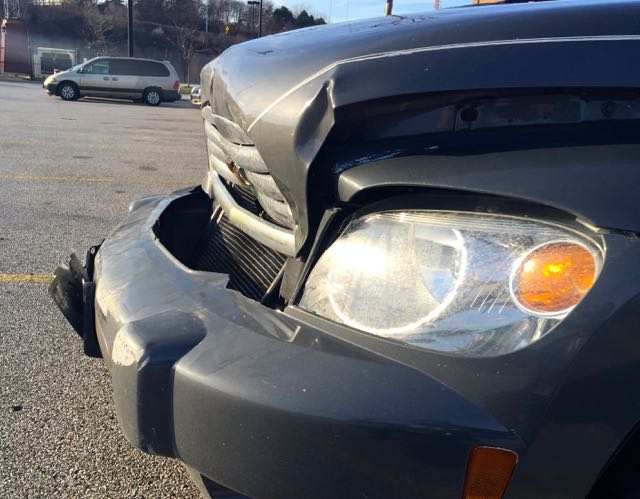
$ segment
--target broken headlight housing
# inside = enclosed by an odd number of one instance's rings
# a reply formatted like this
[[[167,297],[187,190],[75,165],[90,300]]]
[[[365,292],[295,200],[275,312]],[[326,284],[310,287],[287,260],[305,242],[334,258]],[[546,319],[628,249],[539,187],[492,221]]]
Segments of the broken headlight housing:
[[[440,211],[391,211],[371,214],[353,220],[342,234],[322,255],[309,276],[299,306],[313,313],[360,330],[434,351],[477,357],[501,355],[521,349],[543,337],[565,318],[593,285],[602,267],[604,252],[600,242],[572,228],[550,223],[512,216]]]

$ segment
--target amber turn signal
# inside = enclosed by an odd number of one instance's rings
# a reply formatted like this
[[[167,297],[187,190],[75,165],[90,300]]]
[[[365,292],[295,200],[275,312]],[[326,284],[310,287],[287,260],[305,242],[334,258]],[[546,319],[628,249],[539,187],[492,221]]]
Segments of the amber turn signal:
[[[501,499],[506,489],[517,462],[518,457],[515,452],[505,449],[489,447],[476,447],[470,452],[466,473],[464,486],[463,499]]]
[[[597,274],[597,264],[595,254],[581,243],[565,241],[548,243],[530,251],[517,265],[512,275],[511,289],[514,300],[523,308],[533,313],[548,315],[558,315],[568,311],[580,301],[593,285]]]

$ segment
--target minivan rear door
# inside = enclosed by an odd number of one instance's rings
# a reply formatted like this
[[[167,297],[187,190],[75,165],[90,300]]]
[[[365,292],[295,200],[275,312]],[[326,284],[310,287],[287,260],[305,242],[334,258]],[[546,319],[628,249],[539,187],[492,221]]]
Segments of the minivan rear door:
[[[154,87],[166,90],[172,90],[175,79],[172,79],[170,71],[166,65],[160,62],[147,60],[147,61],[140,61],[140,67],[141,83],[145,88]]]
[[[80,90],[82,95],[91,95],[103,97],[111,97],[111,84],[110,67],[111,59],[101,58],[93,61],[83,66],[80,78]]]
[[[132,98],[141,98],[143,90],[140,80],[140,70],[139,66],[142,61],[131,59],[112,59],[110,71],[112,82],[112,90],[115,97]]]

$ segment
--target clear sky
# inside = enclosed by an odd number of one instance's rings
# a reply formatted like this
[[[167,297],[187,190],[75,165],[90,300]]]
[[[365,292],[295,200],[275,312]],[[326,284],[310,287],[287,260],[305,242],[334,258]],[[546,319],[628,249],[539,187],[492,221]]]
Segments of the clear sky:
[[[325,21],[336,22],[382,16],[384,11],[385,0],[280,0],[273,3],[282,4],[293,10],[307,9],[310,13],[325,16]],[[429,11],[434,8],[434,0],[394,0],[393,14],[403,14]],[[470,0],[440,0],[441,6],[452,6],[471,3]]]

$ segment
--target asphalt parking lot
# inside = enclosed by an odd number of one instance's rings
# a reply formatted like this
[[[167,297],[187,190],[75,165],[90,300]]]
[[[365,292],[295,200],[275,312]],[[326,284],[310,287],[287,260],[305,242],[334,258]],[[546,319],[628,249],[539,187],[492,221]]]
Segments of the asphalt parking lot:
[[[84,357],[78,338],[47,296],[47,283],[55,265],[75,250],[81,252],[107,234],[123,218],[130,203],[141,196],[173,190],[200,182],[206,163],[199,113],[187,100],[154,108],[139,104],[94,99],[66,102],[48,96],[38,84],[0,82],[0,498],[24,497],[199,497],[181,466],[172,460],[151,457],[134,449],[119,432],[111,398],[110,379],[102,361]]]

